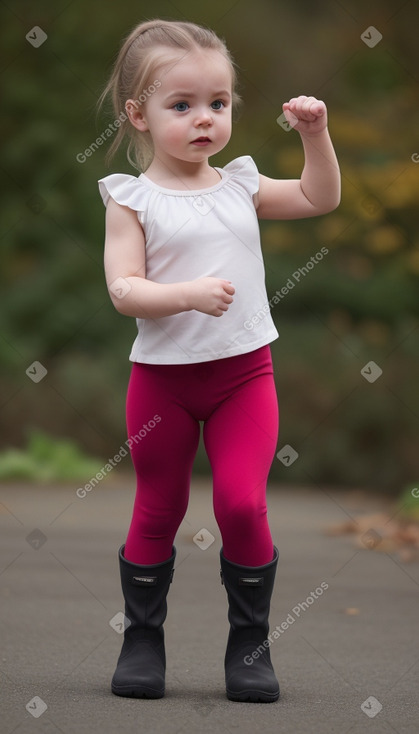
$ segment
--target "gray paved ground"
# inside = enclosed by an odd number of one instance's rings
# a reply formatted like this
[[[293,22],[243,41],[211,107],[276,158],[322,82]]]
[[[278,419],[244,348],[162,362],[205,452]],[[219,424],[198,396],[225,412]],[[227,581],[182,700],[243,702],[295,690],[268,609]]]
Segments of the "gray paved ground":
[[[271,629],[294,617],[294,621],[271,646],[271,656],[281,687],[281,700],[272,704],[233,703],[225,698],[223,658],[228,629],[226,595],[219,581],[220,534],[213,515],[210,483],[194,478],[188,513],[178,533],[176,571],[168,598],[169,612],[165,626],[167,659],[166,697],[156,701],[124,699],[111,695],[110,682],[122,639],[108,623],[122,608],[116,550],[125,539],[133,496],[132,485],[109,478],[83,499],[76,498],[75,487],[3,486],[0,497],[1,553],[0,575],[1,611],[1,708],[0,727],[3,734],[43,733],[150,732],[184,733],[195,732],[246,732],[263,731],[353,734],[393,732],[414,734],[419,731],[418,677],[419,563],[402,564],[396,556],[355,548],[351,536],[329,538],[321,532],[328,524],[344,521],[348,515],[380,508],[376,499],[369,504],[356,494],[288,489],[271,487],[268,496],[271,530],[281,555],[270,616]],[[203,527],[212,533],[216,541],[204,552],[191,539]],[[323,581],[328,589],[304,611],[300,606]],[[344,613],[349,608],[359,609],[358,615]]]

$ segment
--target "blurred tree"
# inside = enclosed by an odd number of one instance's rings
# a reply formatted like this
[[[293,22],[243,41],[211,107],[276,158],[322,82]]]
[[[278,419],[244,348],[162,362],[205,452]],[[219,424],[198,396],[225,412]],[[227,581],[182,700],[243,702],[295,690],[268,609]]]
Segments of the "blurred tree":
[[[4,367],[1,392],[3,445],[22,445],[28,423],[60,436],[76,437],[92,454],[113,454],[125,435],[124,401],[129,370],[128,353],[135,334],[135,321],[115,313],[106,290],[103,271],[104,209],[98,193],[97,179],[113,170],[134,173],[122,150],[109,171],[103,162],[107,143],[95,147],[93,143],[114,118],[108,110],[96,117],[95,106],[123,37],[141,20],[154,17],[188,19],[211,26],[226,40],[239,67],[244,105],[229,146],[212,161],[219,166],[238,155],[251,154],[262,172],[273,177],[298,178],[304,160],[298,133],[286,133],[275,123],[284,100],[303,92],[325,99],[329,110],[329,126],[341,165],[343,186],[342,204],[333,214],[311,220],[261,223],[269,298],[291,279],[295,285],[272,311],[282,337],[272,344],[282,418],[280,444],[294,444],[301,456],[290,469],[275,461],[271,476],[277,480],[346,483],[395,490],[418,473],[417,443],[419,412],[419,389],[417,384],[419,243],[417,229],[419,165],[417,102],[418,49],[415,35],[418,7],[389,1],[368,3],[251,1],[217,0],[203,8],[189,0],[140,2],[129,0],[109,14],[98,0],[80,3],[17,0],[12,6],[2,5],[0,31],[4,57],[1,79],[3,152],[2,156],[1,283],[4,305],[0,318],[0,351]],[[366,382],[360,370],[373,359],[384,372],[374,384]],[[34,384],[25,371],[36,360],[49,370],[43,381]],[[372,49],[360,37],[372,25],[383,37]],[[306,274],[303,269],[322,246],[328,253]],[[209,469],[201,447],[196,470]],[[39,26],[48,38],[37,47],[41,34],[32,28]]]

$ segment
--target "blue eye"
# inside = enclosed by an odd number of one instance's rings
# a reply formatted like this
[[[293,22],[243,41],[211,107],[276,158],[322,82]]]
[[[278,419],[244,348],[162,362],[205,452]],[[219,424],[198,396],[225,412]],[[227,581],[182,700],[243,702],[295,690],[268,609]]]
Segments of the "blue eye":
[[[215,110],[220,110],[223,106],[224,108],[224,102],[223,104],[222,100],[215,100],[211,105],[211,107]]]
[[[179,102],[174,105],[174,109],[177,111],[182,112],[186,111],[189,107],[189,105],[185,102]]]

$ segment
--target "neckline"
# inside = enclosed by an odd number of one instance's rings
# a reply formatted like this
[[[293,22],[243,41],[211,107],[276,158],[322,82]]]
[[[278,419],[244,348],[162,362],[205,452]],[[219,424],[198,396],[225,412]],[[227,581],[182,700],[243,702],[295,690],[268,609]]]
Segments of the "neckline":
[[[194,190],[190,189],[184,190],[172,189],[164,187],[154,182],[143,173],[138,176],[138,180],[145,184],[151,188],[168,195],[179,196],[199,196],[205,194],[212,193],[224,185],[229,175],[221,168],[213,166],[213,168],[220,174],[221,178],[217,183],[209,187]]]

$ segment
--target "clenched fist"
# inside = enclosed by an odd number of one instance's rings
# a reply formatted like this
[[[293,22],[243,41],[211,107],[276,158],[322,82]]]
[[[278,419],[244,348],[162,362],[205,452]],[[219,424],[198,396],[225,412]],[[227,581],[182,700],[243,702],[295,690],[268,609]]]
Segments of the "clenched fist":
[[[327,109],[325,103],[311,96],[300,95],[299,97],[292,99],[282,105],[284,114],[291,127],[303,134],[308,135],[316,135],[323,131],[327,126]]]
[[[218,317],[228,310],[229,306],[233,301],[233,296],[235,289],[230,281],[213,277],[204,277],[187,283],[187,298],[190,310],[194,309],[207,314]]]

